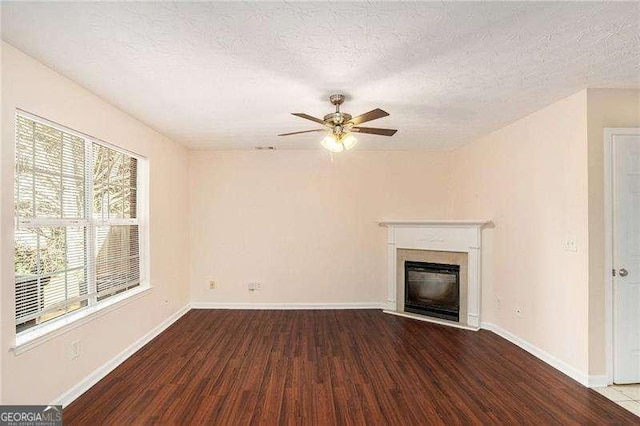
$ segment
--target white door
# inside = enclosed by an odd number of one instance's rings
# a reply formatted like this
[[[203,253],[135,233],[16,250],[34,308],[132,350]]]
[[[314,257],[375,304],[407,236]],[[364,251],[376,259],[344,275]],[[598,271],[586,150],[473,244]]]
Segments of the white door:
[[[640,134],[614,134],[612,138],[613,168],[613,258],[614,276],[613,281],[614,313],[613,317],[614,323],[614,383],[622,384],[631,383],[640,383]]]

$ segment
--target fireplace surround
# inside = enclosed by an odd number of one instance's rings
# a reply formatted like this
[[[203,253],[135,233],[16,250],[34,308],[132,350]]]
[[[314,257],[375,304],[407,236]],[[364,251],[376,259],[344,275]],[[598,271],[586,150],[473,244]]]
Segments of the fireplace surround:
[[[378,223],[387,228],[387,250],[388,256],[387,273],[388,295],[386,313],[394,314],[447,325],[475,330],[479,329],[481,316],[480,307],[481,285],[480,263],[481,257],[481,228],[490,221],[478,220],[421,220],[415,221],[387,220]],[[458,320],[432,317],[405,310],[404,285],[404,264],[405,260],[460,265],[460,304]],[[415,258],[416,252],[425,257]]]

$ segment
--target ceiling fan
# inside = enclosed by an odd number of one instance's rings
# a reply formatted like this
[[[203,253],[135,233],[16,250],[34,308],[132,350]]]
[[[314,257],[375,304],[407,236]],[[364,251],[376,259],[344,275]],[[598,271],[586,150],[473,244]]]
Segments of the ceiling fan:
[[[292,113],[292,115],[322,124],[325,128],[302,131],[280,134],[277,136],[285,136],[306,133],[327,131],[327,127],[332,132],[322,140],[321,145],[326,149],[332,152],[339,152],[352,149],[358,141],[352,133],[365,133],[386,136],[392,136],[398,131],[395,129],[390,129],[366,127],[359,126],[361,124],[370,121],[388,116],[390,114],[378,108],[352,118],[350,114],[339,111],[341,106],[345,100],[344,94],[333,94],[329,97],[329,101],[336,107],[336,112],[325,115],[323,120],[304,113]]]

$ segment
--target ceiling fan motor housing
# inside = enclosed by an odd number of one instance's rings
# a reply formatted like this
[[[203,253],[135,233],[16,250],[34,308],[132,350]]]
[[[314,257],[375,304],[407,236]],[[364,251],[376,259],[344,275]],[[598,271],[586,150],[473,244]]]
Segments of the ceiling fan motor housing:
[[[349,121],[352,117],[350,114],[341,112],[334,112],[336,113],[331,113],[324,116],[324,121],[328,124],[335,126],[336,125],[341,125]]]

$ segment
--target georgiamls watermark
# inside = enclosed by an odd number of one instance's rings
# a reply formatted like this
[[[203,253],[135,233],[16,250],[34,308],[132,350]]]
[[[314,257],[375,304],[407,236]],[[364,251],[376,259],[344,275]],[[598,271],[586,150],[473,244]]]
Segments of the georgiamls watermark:
[[[0,426],[60,426],[63,424],[62,419],[62,405],[0,405]]]

